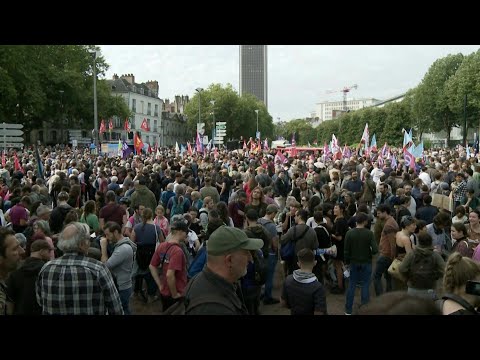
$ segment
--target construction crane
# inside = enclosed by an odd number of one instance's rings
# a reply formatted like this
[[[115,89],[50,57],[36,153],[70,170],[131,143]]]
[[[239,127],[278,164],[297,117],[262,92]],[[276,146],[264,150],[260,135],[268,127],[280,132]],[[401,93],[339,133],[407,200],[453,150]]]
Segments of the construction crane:
[[[347,110],[347,95],[351,90],[359,88],[357,84],[353,84],[355,85],[345,87],[341,90],[330,90],[325,92],[328,94],[342,92],[343,92],[343,111],[346,112]]]

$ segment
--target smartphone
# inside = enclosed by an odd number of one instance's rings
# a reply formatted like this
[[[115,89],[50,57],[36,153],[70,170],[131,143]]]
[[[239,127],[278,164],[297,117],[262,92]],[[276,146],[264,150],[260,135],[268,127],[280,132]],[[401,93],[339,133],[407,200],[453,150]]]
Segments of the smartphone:
[[[466,282],[466,293],[468,294],[480,296],[480,281],[476,281],[470,280]]]

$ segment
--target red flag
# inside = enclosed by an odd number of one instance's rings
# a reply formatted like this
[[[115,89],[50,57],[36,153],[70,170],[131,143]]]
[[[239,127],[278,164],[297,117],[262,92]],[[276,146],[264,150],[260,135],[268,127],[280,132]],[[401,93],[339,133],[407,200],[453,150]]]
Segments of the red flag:
[[[141,129],[145,131],[150,131],[149,127],[148,126],[147,120],[144,117],[144,121],[143,119],[141,126]]]
[[[244,138],[243,146],[243,150],[247,150],[247,147],[245,139]]]
[[[99,132],[101,134],[105,132],[106,131],[106,127],[104,119],[102,119],[101,122]]]
[[[113,129],[113,119],[111,118],[109,122],[109,131],[111,132]]]
[[[6,162],[5,150],[3,150],[2,153],[2,167],[5,168]]]
[[[135,133],[134,138],[134,147],[136,148],[137,152],[137,153],[141,153],[141,149],[142,150],[144,145],[143,142],[138,134],[139,133]]]
[[[405,165],[407,165],[413,170],[415,170],[415,157],[406,149],[405,148],[404,153]]]
[[[189,155],[192,155],[193,152],[192,149],[190,142],[187,142],[187,151]]]
[[[124,129],[128,134],[131,131],[130,126],[130,124],[128,118],[125,121],[124,125]]]

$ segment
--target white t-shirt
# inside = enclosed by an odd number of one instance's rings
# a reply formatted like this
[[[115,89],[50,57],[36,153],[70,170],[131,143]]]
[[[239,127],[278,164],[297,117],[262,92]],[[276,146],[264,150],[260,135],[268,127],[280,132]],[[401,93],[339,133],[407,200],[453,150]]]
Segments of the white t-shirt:
[[[314,219],[314,217],[310,217],[310,219],[309,217],[306,223],[306,225],[312,228],[315,228],[319,226]],[[326,218],[323,218],[323,223],[325,223],[326,225],[327,221]]]

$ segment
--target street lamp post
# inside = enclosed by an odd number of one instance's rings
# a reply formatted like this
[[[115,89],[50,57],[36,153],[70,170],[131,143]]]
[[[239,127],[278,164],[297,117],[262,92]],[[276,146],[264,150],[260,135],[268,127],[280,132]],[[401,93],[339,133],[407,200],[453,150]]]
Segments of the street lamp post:
[[[215,115],[214,110],[215,100],[211,100],[210,103],[212,104],[213,108],[212,115],[213,113],[213,141],[215,141],[216,133]]]
[[[201,117],[201,92],[205,89],[201,88],[196,88],[197,93],[198,91],[199,97],[199,111],[198,124],[200,123]]]
[[[256,136],[258,136],[259,128],[258,120],[258,116],[259,110],[257,109],[255,110],[256,116]]]
[[[93,59],[93,85],[94,105],[94,142],[95,146],[98,146],[98,130],[99,132],[98,126],[97,105],[97,99],[96,82],[97,78],[96,73],[96,65],[97,51],[96,51],[89,53],[92,55]]]
[[[64,126],[63,121],[64,121],[63,116],[63,98],[64,90],[59,90],[60,96],[60,122],[61,138],[63,142],[64,140],[64,135],[63,130]],[[68,140],[67,138],[67,142],[68,144]]]

